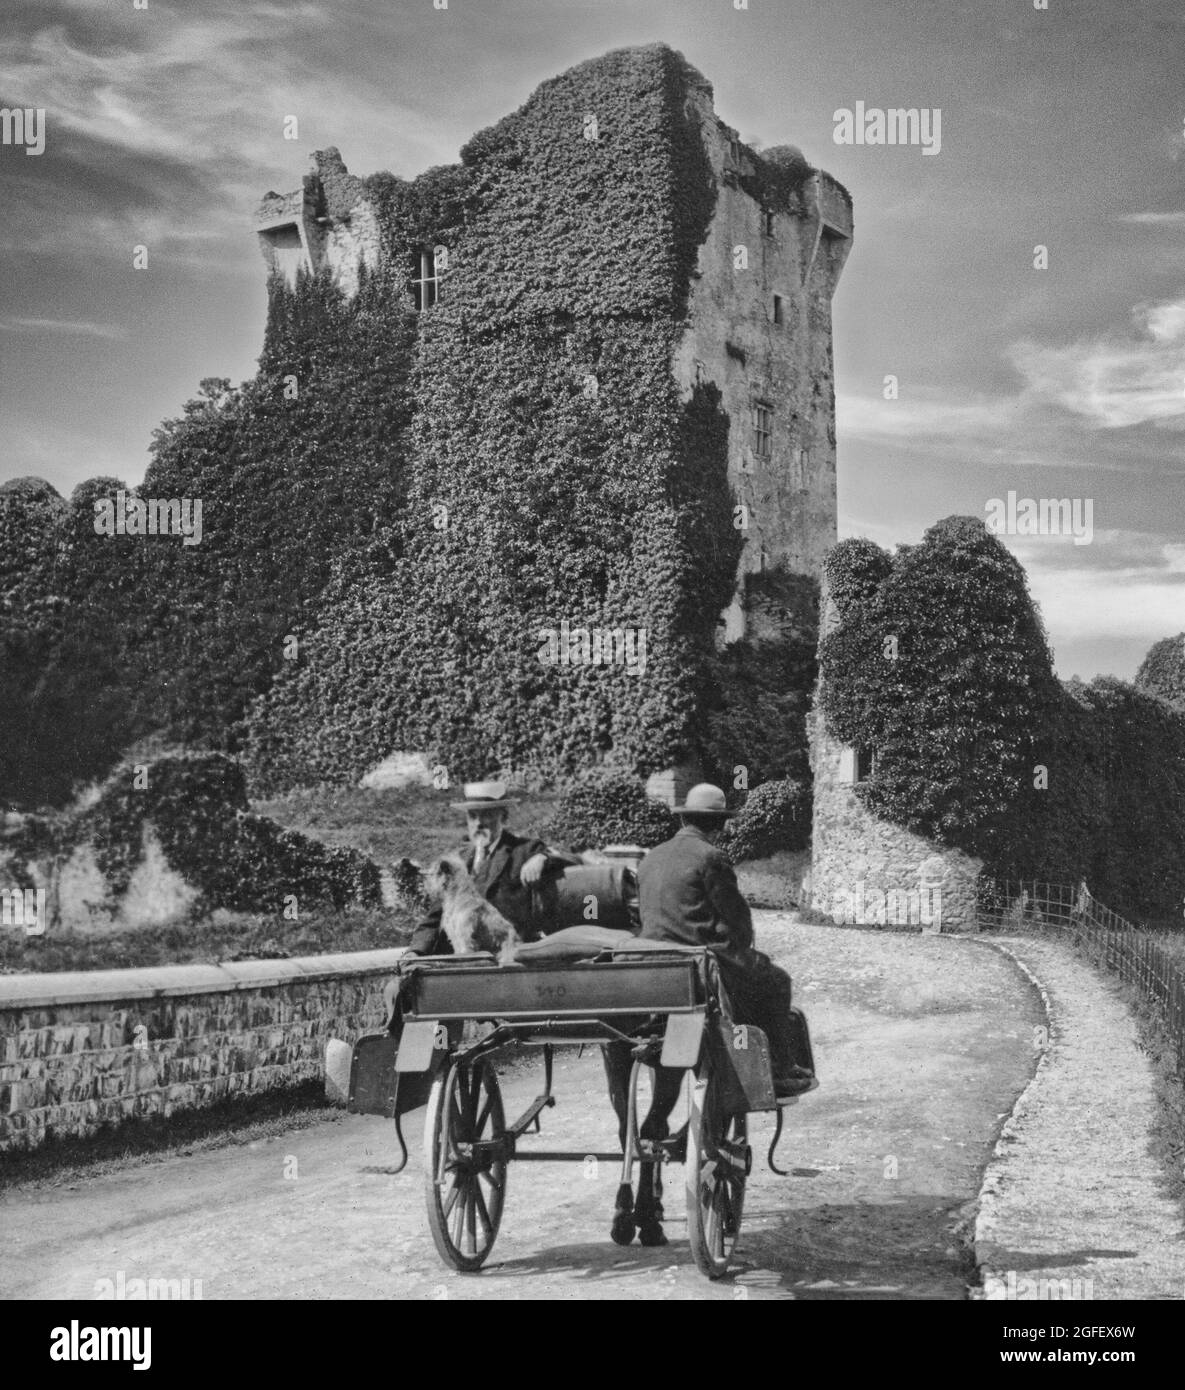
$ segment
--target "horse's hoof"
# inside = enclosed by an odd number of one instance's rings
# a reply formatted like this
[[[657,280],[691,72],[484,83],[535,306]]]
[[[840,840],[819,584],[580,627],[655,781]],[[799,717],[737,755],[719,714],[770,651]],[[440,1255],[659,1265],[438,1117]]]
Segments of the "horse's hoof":
[[[634,1220],[629,1213],[619,1212],[614,1217],[611,1227],[610,1235],[613,1242],[622,1246],[627,1246],[632,1242],[637,1230]]]
[[[616,1193],[614,1218],[611,1227],[611,1239],[616,1243],[624,1246],[631,1244],[637,1229],[633,1189],[628,1183],[621,1183]]]
[[[646,1222],[639,1229],[639,1241],[642,1246],[649,1247],[661,1247],[669,1243],[661,1225],[657,1222]]]

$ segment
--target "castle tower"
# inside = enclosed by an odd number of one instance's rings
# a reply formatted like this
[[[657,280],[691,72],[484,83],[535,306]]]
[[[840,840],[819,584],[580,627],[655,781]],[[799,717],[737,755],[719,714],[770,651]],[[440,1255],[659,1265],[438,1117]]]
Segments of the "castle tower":
[[[351,176],[335,149],[318,152],[299,192],[265,197],[255,225],[270,276],[293,284],[300,269],[331,273],[347,296],[357,292],[359,266],[374,268],[416,318],[411,507],[445,506],[450,530],[425,537],[425,567],[445,583],[468,565],[521,623],[521,633],[462,606],[473,631],[453,630],[458,665],[481,670],[483,700],[505,683],[523,744],[537,708],[567,760],[574,708],[595,757],[617,755],[670,770],[653,788],[670,798],[697,772],[691,760],[677,773],[683,729],[692,729],[704,652],[746,636],[746,577],[774,567],[818,579],[823,555],[838,538],[831,302],[853,238],[851,199],[841,186],[791,147],[754,152],[715,114],[711,84],[676,52],[653,45],[608,53],[545,82],[521,109],[468,142],[458,165],[430,171],[417,180]],[[560,622],[649,633],[652,675],[632,683],[615,673],[598,686],[555,668],[541,685],[519,656],[535,626]],[[582,552],[560,564],[569,517]],[[554,537],[536,554],[525,532]]]

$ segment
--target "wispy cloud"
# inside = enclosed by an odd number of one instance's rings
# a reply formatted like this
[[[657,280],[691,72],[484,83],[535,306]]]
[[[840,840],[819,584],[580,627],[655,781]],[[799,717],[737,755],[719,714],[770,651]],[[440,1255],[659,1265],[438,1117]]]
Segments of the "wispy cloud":
[[[1164,574],[1135,570],[1118,575],[1115,571],[1083,567],[1076,570],[1055,570],[1035,565],[1027,567],[1031,592],[1039,604],[1048,628],[1058,641],[1073,642],[1121,639],[1126,642],[1136,639],[1145,649],[1161,638],[1181,630],[1185,593],[1179,583],[1166,583]]]
[[[128,336],[128,330],[122,326],[85,321],[10,316],[0,319],[0,331],[17,332],[45,332],[113,340],[125,340]]]
[[[959,440],[1014,424],[1023,406],[1018,399],[1005,397],[952,400],[925,389],[907,388],[907,396],[891,400],[878,396],[842,396],[839,406],[840,424],[845,435],[855,438],[876,439],[896,438],[915,440],[921,437],[937,440]]]
[[[837,422],[841,440],[908,448],[917,455],[958,449],[965,462],[999,462],[1005,453],[1012,462],[1027,467],[1079,465],[1108,470],[1150,466],[1148,451],[1134,457],[1102,448],[1099,433],[1147,424],[1174,431],[1185,427],[1185,298],[1134,306],[1128,326],[1059,346],[1021,339],[1007,347],[1005,355],[1020,376],[1019,388],[1013,393],[953,395],[947,390],[902,383],[900,398],[887,400],[881,396],[837,394]]]
[[[1058,348],[1024,341],[1013,346],[1010,356],[1031,395],[1057,404],[1097,426],[1110,430],[1150,422],[1170,426],[1185,419],[1185,394],[1182,390],[1182,362],[1185,351],[1185,300],[1134,307],[1131,328]]]
[[[1097,533],[1090,548],[1074,547],[1071,537],[998,537],[1024,566],[1031,593],[1041,611],[1055,651],[1059,673],[1066,677],[1084,662],[1095,666],[1099,650],[1125,653],[1118,664],[1113,654],[1106,670],[1126,665],[1129,679],[1144,652],[1158,640],[1185,627],[1185,544],[1169,536],[1117,530]],[[898,544],[915,544],[934,517],[904,530],[877,518],[849,519],[841,528],[841,536],[865,536],[891,552]]]
[[[1150,226],[1180,227],[1185,226],[1185,211],[1172,211],[1170,212],[1145,212],[1123,215],[1118,220],[1127,224]]]

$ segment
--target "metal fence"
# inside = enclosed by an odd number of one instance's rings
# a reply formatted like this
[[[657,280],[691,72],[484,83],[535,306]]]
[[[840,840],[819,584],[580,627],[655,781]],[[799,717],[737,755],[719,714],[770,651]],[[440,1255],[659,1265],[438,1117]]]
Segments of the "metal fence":
[[[1032,882],[1007,882],[985,879],[979,883],[976,917],[980,930],[1039,931],[1049,929],[1066,933],[1084,956],[1139,990],[1160,1015],[1176,1052],[1178,1070],[1185,1073],[1185,964],[1163,949],[1154,934],[1134,925],[1094,899],[1085,883],[1073,885]]]

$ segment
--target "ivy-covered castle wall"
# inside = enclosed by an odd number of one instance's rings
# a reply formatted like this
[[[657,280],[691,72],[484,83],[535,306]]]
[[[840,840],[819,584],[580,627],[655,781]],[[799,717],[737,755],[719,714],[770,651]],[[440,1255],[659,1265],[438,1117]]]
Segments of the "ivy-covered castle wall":
[[[813,169],[794,146],[777,147],[756,155],[712,112],[710,94],[693,93],[717,192],[716,206],[693,280],[688,316],[676,348],[674,371],[685,391],[706,378],[717,385],[732,426],[729,439],[729,479],[742,513],[745,542],[736,591],[725,619],[725,640],[735,640],[750,631],[743,576],[775,568],[818,578],[825,553],[836,541],[836,440],[831,304],[852,241],[852,208],[848,193],[824,172]],[[769,409],[770,437],[759,440],[755,427],[757,409]]]
[[[25,573],[0,569],[5,690],[3,773],[10,796],[24,804],[66,800],[73,784],[103,776],[143,736],[244,756],[256,791],[322,781],[352,781],[394,751],[425,753],[455,778],[497,769],[552,778],[605,760],[643,775],[677,766],[787,777],[802,760],[801,715],[812,673],[802,634],[814,623],[819,558],[836,535],[830,301],[851,233],[850,199],[792,149],[752,152],[714,115],[710,84],[675,51],[659,45],[615,51],[545,82],[521,109],[468,141],[458,162],[411,179],[350,173],[336,150],[318,151],[298,191],[265,195],[255,224],[269,278],[269,310],[258,374],[238,387],[216,378],[155,434],[144,485],[94,478],[65,501],[33,480],[0,494],[5,554],[38,553]],[[122,492],[126,499],[201,499],[201,543],[160,535],[96,535],[93,505]],[[802,691],[782,692],[747,681],[752,667],[803,674]],[[757,631],[772,584],[784,633]],[[744,734],[750,712],[774,723]]]
[[[333,575],[297,661],[286,667],[251,714],[251,756],[256,780],[278,784],[350,774],[396,749],[427,749],[455,775],[492,766],[557,774],[606,758],[644,773],[710,755],[710,707],[720,705],[717,648],[727,636],[723,615],[744,591],[744,574],[778,563],[811,575],[835,533],[833,396],[830,374],[830,297],[841,262],[822,233],[821,198],[851,221],[846,195],[799,157],[769,164],[740,145],[712,112],[710,85],[677,54],[660,46],[615,52],[545,83],[521,110],[468,143],[460,164],[407,183],[382,174],[365,181],[384,237],[377,275],[404,304],[415,304],[430,256],[436,303],[419,302],[411,380],[416,409],[407,435],[408,497],[399,527]],[[644,640],[644,661],[568,662],[555,643],[599,631]],[[752,401],[766,398],[774,412],[770,456],[754,456]],[[752,256],[738,268],[740,238]]]

